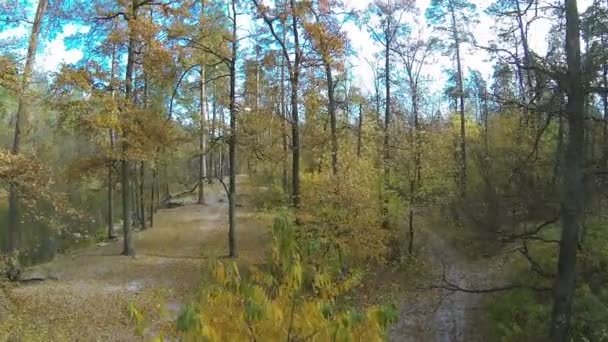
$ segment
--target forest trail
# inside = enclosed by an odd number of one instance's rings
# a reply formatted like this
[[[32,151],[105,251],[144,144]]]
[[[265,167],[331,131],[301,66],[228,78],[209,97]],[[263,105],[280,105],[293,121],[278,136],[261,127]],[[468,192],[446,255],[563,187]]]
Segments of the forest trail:
[[[431,276],[417,284],[416,293],[408,295],[408,299],[401,303],[399,321],[390,329],[389,336],[391,341],[400,342],[410,341],[415,342],[425,341],[432,342],[481,342],[485,340],[475,323],[479,320],[478,310],[480,306],[483,295],[440,289],[430,289],[430,287],[445,285],[443,281],[444,277],[461,288],[486,288],[495,276],[498,261],[493,258],[480,258],[473,260],[465,256],[444,234],[428,229],[424,231],[424,252],[430,261],[433,272]]]
[[[223,188],[218,183],[207,187],[206,205],[196,205],[193,198],[185,200],[184,206],[157,211],[153,227],[135,234],[134,239],[137,254],[135,258],[120,256],[122,240],[84,249],[72,254],[59,256],[52,262],[37,266],[35,271],[56,279],[19,286],[10,290],[13,312],[5,327],[10,331],[10,324],[27,324],[31,331],[36,331],[38,336],[22,336],[19,340],[129,341],[142,339],[135,336],[135,328],[128,318],[127,305],[133,304],[143,313],[151,331],[143,334],[150,336],[174,319],[186,299],[195,293],[200,280],[201,268],[206,266],[206,256],[212,255],[220,257],[227,255],[227,200]],[[266,230],[261,221],[246,204],[239,208],[237,218],[240,242],[240,263],[256,263],[262,260],[265,249]],[[244,177],[239,177],[240,186],[244,184]]]

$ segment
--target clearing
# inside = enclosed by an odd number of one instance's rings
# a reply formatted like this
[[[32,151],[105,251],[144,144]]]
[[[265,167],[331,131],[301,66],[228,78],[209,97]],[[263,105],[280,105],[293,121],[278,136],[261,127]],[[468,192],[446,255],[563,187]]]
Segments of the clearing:
[[[11,302],[9,319],[0,328],[0,339],[32,341],[66,340],[83,341],[116,341],[141,340],[135,333],[135,329],[128,316],[127,308],[131,303],[142,312],[152,327],[144,334],[150,337],[175,317],[188,296],[194,294],[199,284],[201,267],[206,265],[206,256],[212,255],[220,257],[227,255],[227,199],[221,185],[215,184],[206,188],[206,205],[187,204],[171,209],[159,210],[155,216],[155,226],[134,235],[137,256],[133,258],[121,256],[122,240],[83,249],[68,255],[59,255],[53,262],[39,265],[30,271],[50,279],[10,288],[9,295]],[[240,243],[240,262],[256,263],[262,260],[265,251],[266,227],[263,219],[247,206],[239,206],[237,218]],[[239,183],[243,186],[243,177],[239,177]],[[247,189],[246,183],[240,190]]]

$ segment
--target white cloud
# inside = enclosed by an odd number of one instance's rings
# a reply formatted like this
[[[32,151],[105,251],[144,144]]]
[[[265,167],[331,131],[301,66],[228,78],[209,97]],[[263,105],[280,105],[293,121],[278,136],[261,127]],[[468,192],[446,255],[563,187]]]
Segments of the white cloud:
[[[64,39],[78,33],[86,33],[89,29],[88,27],[84,27],[70,24],[64,27],[62,32],[53,40],[47,43],[44,50],[39,56],[36,64],[39,69],[49,72],[52,71],[56,71],[63,63],[70,64],[78,62],[84,55],[82,49],[69,49],[65,46]]]

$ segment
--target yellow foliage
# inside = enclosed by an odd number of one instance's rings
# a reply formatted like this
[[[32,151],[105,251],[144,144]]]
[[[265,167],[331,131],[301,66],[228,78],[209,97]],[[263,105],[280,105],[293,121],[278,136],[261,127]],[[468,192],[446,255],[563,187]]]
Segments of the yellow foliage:
[[[334,176],[328,172],[320,173],[307,173],[302,175],[302,211],[301,215],[305,223],[304,228],[306,238],[317,240],[328,248],[337,248],[339,253],[358,259],[377,260],[382,259],[386,253],[387,231],[381,228],[382,214],[380,203],[380,182],[379,177],[381,173],[370,160],[357,157],[345,150],[341,155],[339,170],[338,174]]]
[[[334,304],[337,297],[355,286],[359,283],[360,276],[348,276],[342,280],[327,271],[318,272],[315,267],[303,262],[299,248],[293,239],[293,231],[286,218],[278,218],[273,229],[273,250],[270,257],[268,270],[250,269],[251,277],[242,278],[234,261],[228,264],[215,260],[211,260],[208,281],[204,286],[193,311],[191,305],[183,312],[178,321],[178,330],[181,338],[186,341],[242,341],[247,340],[270,341],[286,340],[335,341],[383,341],[387,322],[390,318],[390,311],[376,306],[360,312],[349,310],[339,311]],[[315,288],[312,292],[307,289]]]

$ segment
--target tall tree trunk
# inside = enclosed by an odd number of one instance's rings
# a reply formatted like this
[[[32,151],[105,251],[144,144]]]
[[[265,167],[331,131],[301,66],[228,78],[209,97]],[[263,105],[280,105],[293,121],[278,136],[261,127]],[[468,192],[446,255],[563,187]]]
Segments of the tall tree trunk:
[[[21,80],[18,107],[15,119],[15,123],[14,138],[11,153],[16,155],[20,153],[21,145],[21,136],[24,123],[26,119],[27,112],[26,111],[27,93],[32,72],[36,53],[38,45],[38,40],[42,23],[49,0],[39,0],[29,41],[26,59]],[[19,237],[19,196],[17,187],[12,183],[9,188],[8,232],[7,253],[13,253],[17,250]]]
[[[357,147],[357,157],[359,158],[361,157],[362,137],[363,114],[362,108],[362,104],[359,104],[359,109],[358,128]]]
[[[217,102],[216,98],[217,96],[217,92],[216,88],[217,88],[216,82],[213,82],[213,90],[212,109],[211,132],[211,139],[215,139],[216,131],[217,107]],[[213,180],[211,175],[218,176],[217,169],[217,164],[215,161],[217,146],[215,142],[211,145],[209,160],[210,163],[208,171],[209,172],[208,183],[212,184]]]
[[[201,69],[200,101],[200,114],[199,129],[200,129],[199,136],[199,146],[200,154],[199,158],[198,187],[198,204],[205,204],[205,178],[207,174],[206,165],[206,137],[205,133],[206,125],[206,97],[205,74],[205,68],[202,64]]]
[[[237,141],[236,118],[236,72],[237,46],[237,15],[235,1],[237,0],[232,0],[231,6],[232,10],[232,49],[230,63],[230,124],[229,147],[229,191],[228,195],[229,209],[229,256],[233,258],[238,256],[237,232],[235,216],[236,208],[236,145]]]
[[[112,239],[116,238],[114,231],[114,221],[113,202],[114,174],[114,160],[112,156],[108,163],[108,186],[107,190],[108,210],[107,222],[108,226],[108,239]],[[114,133],[112,129],[110,129],[109,132],[111,154],[114,150]]]
[[[465,116],[464,93],[460,48],[460,39],[457,26],[455,12],[454,8],[450,8],[452,22],[453,40],[454,38],[456,56],[457,76],[457,82],[459,103],[460,125],[460,157],[459,188],[462,198],[466,193],[467,166],[466,141],[466,120]]]
[[[550,332],[552,341],[561,342],[569,341],[569,331],[571,318],[572,304],[576,287],[576,266],[579,229],[583,219],[584,187],[584,180],[585,148],[584,144],[585,126],[584,119],[585,95],[581,71],[580,30],[580,22],[577,4],[577,0],[565,0],[566,28],[566,39],[567,81],[567,100],[566,111],[568,127],[568,137],[565,157],[563,190],[561,207],[562,221],[562,228],[558,261],[558,269],[554,287],[554,300]]]
[[[602,95],[603,112],[602,135],[602,161],[604,167],[608,167],[608,92],[604,92]],[[602,82],[604,87],[608,89],[608,60],[603,63],[602,69]],[[605,37],[602,37],[602,44],[604,44]]]
[[[287,115],[285,93],[285,58],[282,54],[280,73],[281,73],[280,96],[280,109],[281,121],[282,147],[284,159],[282,165],[282,185],[284,193],[289,195],[288,163],[288,151],[287,128]],[[283,38],[285,41],[285,32]]]
[[[300,209],[300,177],[299,173],[300,165],[300,150],[298,100],[298,93],[299,89],[301,58],[302,58],[300,46],[295,0],[290,0],[292,23],[292,29],[294,41],[294,62],[291,74],[291,94],[292,128],[292,204],[295,209]]]
[[[421,153],[422,145],[420,132],[419,111],[418,95],[417,93],[418,89],[417,84],[412,87],[414,94],[412,97],[413,109],[414,131],[413,135],[414,141],[414,159],[415,179],[415,183],[416,187],[419,187],[421,182]]]
[[[226,158],[224,149],[225,147],[223,143],[221,146],[220,144],[219,155],[219,170],[218,177],[219,177],[223,178],[226,174],[225,170]],[[223,135],[225,139],[227,135],[226,133],[225,116],[225,112],[222,107],[220,114],[220,119],[221,123],[222,135]]]
[[[385,45],[385,87],[386,97],[384,129],[383,154],[384,184],[383,205],[382,209],[383,213],[383,221],[382,226],[387,229],[389,224],[388,219],[388,197],[386,193],[389,189],[390,185],[390,165],[389,167],[390,155],[389,145],[390,143],[390,131],[389,133],[391,119],[390,112],[390,107],[391,103],[390,98],[390,41],[386,40]],[[390,26],[386,31],[390,33]]]
[[[412,135],[414,151],[414,173],[410,181],[410,186],[409,215],[408,213],[409,221],[409,231],[408,252],[409,256],[413,254],[414,240],[414,212],[416,204],[416,192],[420,185],[421,181],[421,147],[420,134],[418,105],[418,91],[417,82],[413,81],[411,85],[412,93],[412,103],[413,109],[412,111],[414,124],[413,125],[413,131]]]
[[[487,85],[484,91],[484,96],[483,100],[484,104],[484,112],[483,116],[484,124],[484,151],[485,156],[488,156],[489,150],[488,151],[489,147],[488,141],[489,143],[488,128],[488,121],[489,111],[488,102],[488,98]]]
[[[114,170],[115,162],[114,157],[115,141],[114,130],[109,128],[110,156],[108,163],[108,189],[107,187],[108,211],[107,221],[108,227],[108,239],[115,239],[116,237],[114,231],[114,214],[113,201],[114,179]],[[116,90],[115,88],[116,84],[116,44],[113,44],[112,49],[111,74],[110,87],[112,100],[115,100]]]
[[[336,115],[335,109],[334,86],[334,82],[332,73],[331,66],[329,62],[325,62],[325,68],[326,78],[328,90],[328,112],[330,117],[331,151],[332,174],[336,175],[338,171],[338,145]]]
[[[122,156],[122,198],[123,232],[123,255],[131,256],[135,255],[131,227],[131,200],[130,196],[131,188],[130,182],[131,164],[128,155],[127,133],[123,131]],[[129,39],[126,70],[125,77],[125,98],[127,103],[132,102],[132,97],[133,75],[135,60],[135,49],[136,41],[134,29],[131,24],[133,18],[128,21],[129,31]],[[135,16],[137,2],[132,0],[132,15]]]

